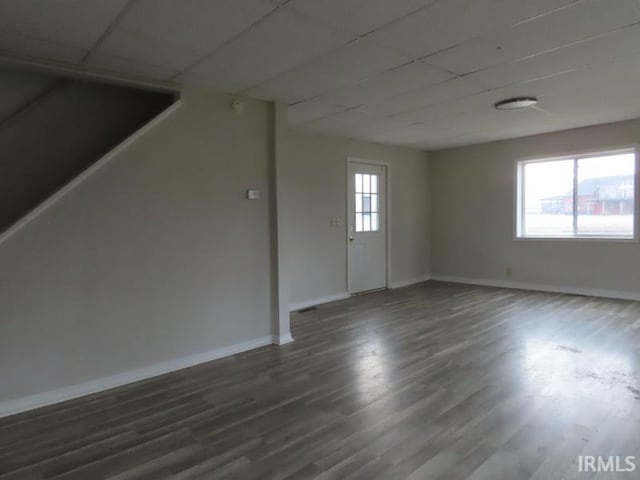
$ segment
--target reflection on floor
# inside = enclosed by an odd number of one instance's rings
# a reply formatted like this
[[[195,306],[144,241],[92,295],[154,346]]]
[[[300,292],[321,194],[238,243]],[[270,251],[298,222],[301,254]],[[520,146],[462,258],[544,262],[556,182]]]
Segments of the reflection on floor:
[[[635,456],[636,472],[612,478],[640,478],[640,303],[625,301],[429,282],[406,288],[376,293],[330,304],[292,317],[294,343],[279,347],[267,347],[50,408],[0,420],[0,479],[263,479],[306,478],[401,479],[529,479],[592,478],[593,473],[579,472],[579,456]]]

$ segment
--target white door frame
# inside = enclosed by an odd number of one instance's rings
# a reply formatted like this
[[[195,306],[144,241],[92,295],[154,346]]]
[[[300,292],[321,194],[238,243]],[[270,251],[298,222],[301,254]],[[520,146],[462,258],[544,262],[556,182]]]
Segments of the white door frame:
[[[347,156],[345,164],[345,213],[345,240],[346,258],[345,273],[346,291],[352,295],[349,289],[349,242],[348,238],[349,234],[348,228],[350,215],[349,208],[349,167],[350,163],[355,163],[372,165],[385,167],[385,206],[386,210],[385,215],[385,252],[386,262],[385,287],[389,289],[391,276],[391,215],[391,163],[377,160],[370,160],[351,156]]]

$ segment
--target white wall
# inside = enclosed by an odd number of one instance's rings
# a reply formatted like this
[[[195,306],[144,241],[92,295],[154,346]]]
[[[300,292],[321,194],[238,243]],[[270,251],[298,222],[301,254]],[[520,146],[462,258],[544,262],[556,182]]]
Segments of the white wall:
[[[296,306],[312,303],[316,300],[340,295],[346,293],[346,226],[330,227],[330,216],[346,217],[346,156],[390,162],[391,199],[391,284],[422,279],[429,270],[428,245],[429,204],[428,185],[429,170],[426,153],[416,150],[365,143],[330,136],[316,135],[290,130],[286,172],[288,182],[287,187],[288,251],[290,290],[289,294],[291,305]]]
[[[268,181],[271,146],[271,115],[268,103],[247,100],[242,116],[230,112],[228,96],[185,91],[182,107],[121,152],[112,161],[0,245],[0,402],[85,382],[211,350],[271,336],[271,282]],[[245,188],[261,188],[262,200],[252,202],[245,199]]]
[[[346,227],[330,227],[330,216],[346,216],[346,156],[389,162],[391,183],[391,284],[421,280],[428,271],[429,173],[426,152],[289,131],[281,109],[265,102],[246,100],[245,111],[240,116],[229,109],[229,96],[189,90],[183,92],[182,106],[123,148],[118,148],[108,163],[74,187],[29,222],[20,224],[0,239],[0,415],[139,378],[171,366],[179,367],[184,359],[204,361],[210,352],[228,352],[237,346],[288,340],[278,316],[277,294],[281,289],[293,304],[346,293]],[[261,189],[260,201],[245,200],[246,188]],[[276,202],[269,189],[276,179],[281,189]],[[282,207],[276,216],[274,206]]]
[[[617,296],[640,297],[640,243],[593,242],[568,240],[557,241],[513,240],[515,182],[514,177],[515,159],[536,156],[542,157],[587,150],[598,150],[632,144],[640,140],[640,120],[628,121],[447,150],[430,153],[432,217],[431,232],[431,273],[436,276],[446,276],[559,287],[569,290],[590,289]],[[512,274],[507,276],[506,267],[512,267]]]

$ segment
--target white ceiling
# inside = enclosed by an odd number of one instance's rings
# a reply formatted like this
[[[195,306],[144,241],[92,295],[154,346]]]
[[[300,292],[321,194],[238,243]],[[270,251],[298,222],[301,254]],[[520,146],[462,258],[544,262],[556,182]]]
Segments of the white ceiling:
[[[640,117],[640,37],[640,0],[125,0],[55,0],[0,0],[0,51],[67,62],[160,80],[169,80],[290,104],[289,124],[301,130],[346,136],[375,142],[436,149]],[[540,107],[513,112],[497,112],[492,104],[508,96],[538,95]]]

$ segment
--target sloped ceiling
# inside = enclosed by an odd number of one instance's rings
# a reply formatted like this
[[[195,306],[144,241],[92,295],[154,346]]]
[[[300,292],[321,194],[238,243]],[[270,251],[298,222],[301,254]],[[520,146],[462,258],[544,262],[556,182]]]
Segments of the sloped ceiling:
[[[290,104],[290,124],[298,129],[425,149],[437,149],[640,117],[640,9],[640,0],[129,0],[55,0],[0,0],[0,50],[9,53],[52,59],[161,80],[169,80]],[[540,99],[538,107],[512,112],[497,112],[492,103],[509,96],[535,95]]]
[[[0,68],[0,126],[24,109],[39,97],[47,92],[54,84],[56,80],[53,76],[45,75]]]
[[[0,67],[0,150],[2,154],[0,161],[0,234],[94,163],[110,150],[175,101],[172,94],[145,91],[65,78],[46,74]]]

